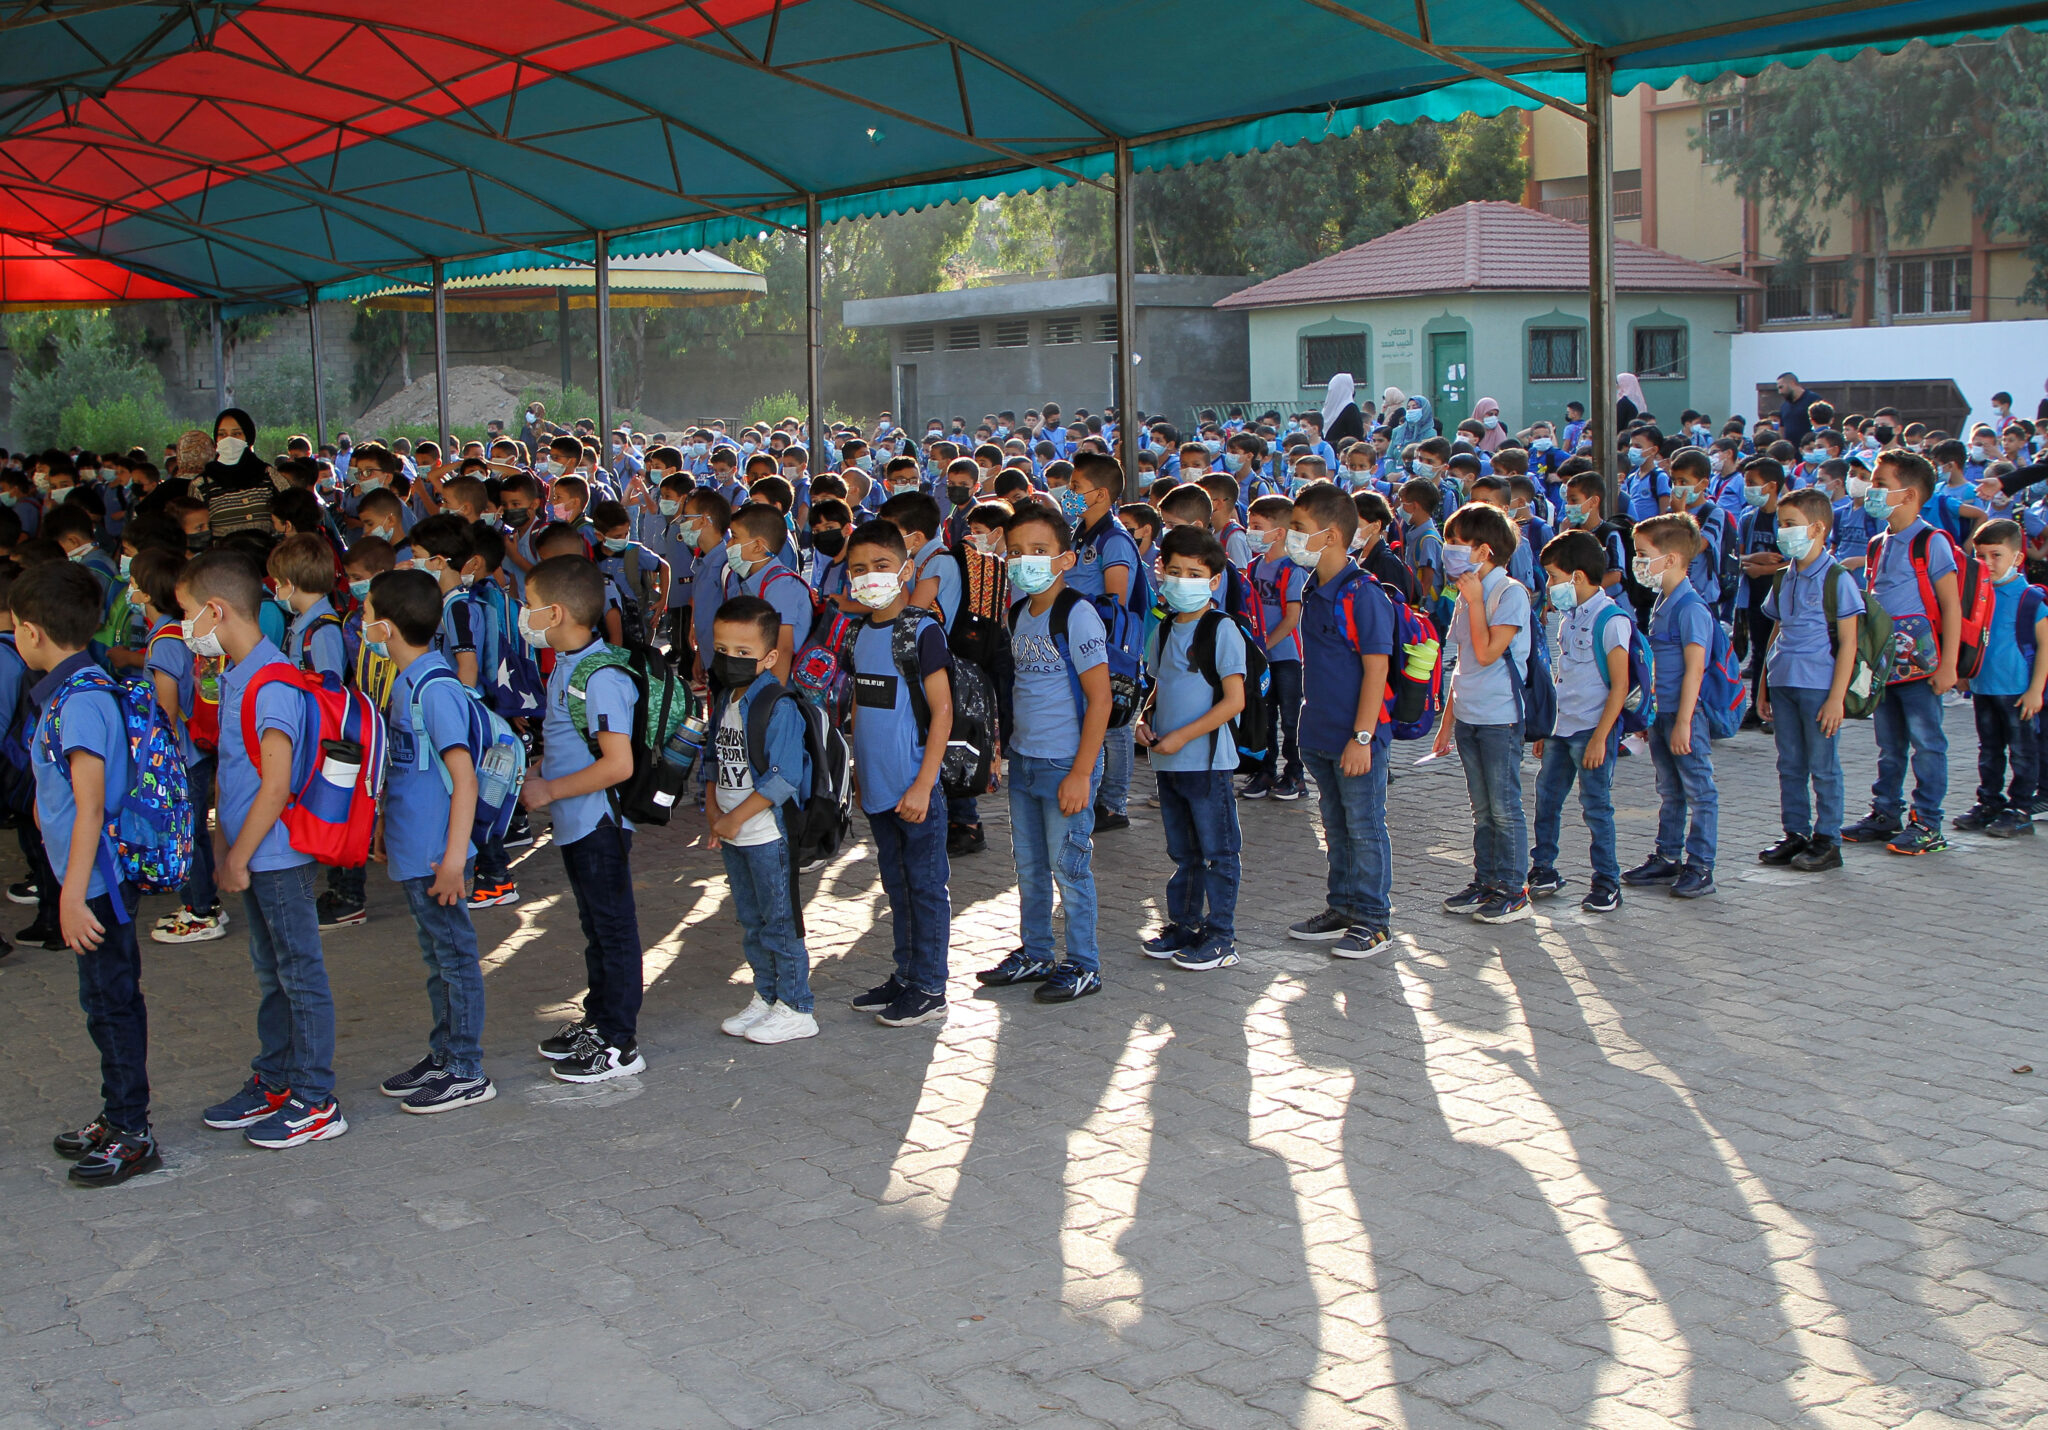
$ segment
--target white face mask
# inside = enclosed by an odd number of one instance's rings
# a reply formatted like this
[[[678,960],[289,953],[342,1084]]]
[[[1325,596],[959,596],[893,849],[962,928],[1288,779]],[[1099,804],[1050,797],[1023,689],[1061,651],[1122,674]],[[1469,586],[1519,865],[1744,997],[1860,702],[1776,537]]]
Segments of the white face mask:
[[[195,618],[185,623],[186,634],[185,641],[192,653],[201,658],[222,658],[225,654],[224,648],[220,640],[217,627],[203,635],[194,635],[189,633],[196,622]]]
[[[224,465],[235,465],[248,450],[248,443],[239,437],[225,437],[218,440],[216,447],[218,460]]]
[[[850,594],[865,607],[878,610],[889,605],[901,593],[902,573],[889,571],[872,571],[853,576],[849,583]]]

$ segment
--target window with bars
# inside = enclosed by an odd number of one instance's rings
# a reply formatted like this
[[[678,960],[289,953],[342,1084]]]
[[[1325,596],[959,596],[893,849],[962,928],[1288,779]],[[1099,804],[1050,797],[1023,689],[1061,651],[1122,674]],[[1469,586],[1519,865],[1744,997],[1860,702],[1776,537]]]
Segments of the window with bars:
[[[1762,276],[1766,284],[1765,303],[1765,322],[1840,318],[1847,314],[1847,266],[1841,261],[1809,264],[1797,274],[1778,269],[1767,270]]]
[[[1968,254],[1950,257],[1897,260],[1889,265],[1889,292],[1893,314],[1903,316],[1966,313],[1970,310],[1970,259]]]
[[[957,351],[978,349],[981,345],[981,331],[979,325],[958,325],[948,328],[947,351]]]
[[[1302,338],[1301,369],[1301,386],[1306,387],[1324,387],[1336,373],[1364,374],[1366,367],[1366,337],[1362,332],[1309,336]]]
[[[1686,374],[1686,330],[1681,327],[1644,327],[1634,330],[1634,374],[1643,379],[1659,378],[1663,379],[1684,378]]]
[[[932,353],[935,349],[935,332],[930,328],[905,329],[902,344],[902,351],[908,354]]]
[[[1094,341],[1101,343],[1114,343],[1118,341],[1118,319],[1116,313],[1108,313],[1097,316],[1094,332]]]
[[[1029,346],[1029,319],[1001,320],[995,324],[993,345],[998,348],[1017,348]]]
[[[1582,378],[1581,353],[1583,330],[1576,328],[1533,328],[1528,333],[1527,377],[1531,380],[1578,380]]]
[[[1046,320],[1044,341],[1048,345],[1068,345],[1080,342],[1080,321],[1074,318],[1053,318]]]

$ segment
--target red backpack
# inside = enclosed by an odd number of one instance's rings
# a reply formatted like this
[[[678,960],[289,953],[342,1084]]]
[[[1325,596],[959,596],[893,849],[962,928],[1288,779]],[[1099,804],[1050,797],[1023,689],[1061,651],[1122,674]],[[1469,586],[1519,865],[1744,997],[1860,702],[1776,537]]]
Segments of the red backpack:
[[[256,729],[258,692],[272,684],[289,685],[304,693],[305,717],[294,737],[294,764],[304,761],[308,775],[295,789],[280,818],[292,847],[326,865],[357,868],[368,858],[385,771],[385,730],[375,704],[362,692],[339,684],[329,677],[275,661],[254,673],[242,696],[243,737],[249,760],[261,770],[260,740]]]
[[[1940,608],[1929,568],[1928,555],[1932,539],[1937,535],[1949,545],[1955,561],[1961,622],[1955,670],[1959,681],[1968,681],[1980,672],[1995,605],[1995,590],[1974,553],[1945,530],[1929,527],[1915,534],[1909,547],[1909,557],[1919,586],[1925,618],[1893,613],[1895,636],[1904,628],[1904,648],[1911,651],[1919,622],[1924,620],[1937,661],[1941,629]],[[1891,676],[1892,684],[1931,676],[1932,667],[1922,669],[1918,660],[1902,659]],[[1869,541],[1866,566],[1873,580],[1882,563],[1887,536],[1882,533]]]

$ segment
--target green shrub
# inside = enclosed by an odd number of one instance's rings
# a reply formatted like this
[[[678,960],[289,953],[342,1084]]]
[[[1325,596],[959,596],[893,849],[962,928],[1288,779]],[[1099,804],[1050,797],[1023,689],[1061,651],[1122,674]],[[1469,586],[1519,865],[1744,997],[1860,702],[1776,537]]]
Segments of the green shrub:
[[[803,396],[793,391],[785,391],[760,398],[748,409],[742,420],[742,425],[761,423],[775,424],[792,418],[807,423],[807,406]],[[855,423],[858,419],[827,402],[825,420],[829,423]]]
[[[189,425],[172,417],[160,400],[127,396],[96,404],[81,397],[71,402],[59,416],[54,446],[67,447],[74,445],[97,453],[120,452],[139,445],[154,459],[168,443],[175,441]]]

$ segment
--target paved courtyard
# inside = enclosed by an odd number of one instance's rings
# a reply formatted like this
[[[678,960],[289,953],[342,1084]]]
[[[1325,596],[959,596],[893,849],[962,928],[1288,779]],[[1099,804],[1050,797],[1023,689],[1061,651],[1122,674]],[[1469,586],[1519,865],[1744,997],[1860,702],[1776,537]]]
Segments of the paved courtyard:
[[[822,1036],[764,1049],[717,1032],[746,995],[716,856],[661,830],[635,848],[647,965],[646,1076],[585,1089],[553,1082],[531,1050],[580,992],[578,940],[558,856],[543,841],[520,866],[524,904],[485,913],[494,1104],[438,1118],[403,1117],[373,1086],[422,1051],[427,1014],[410,922],[379,875],[369,923],[329,938],[347,1137],[279,1154],[200,1127],[197,1111],[246,1077],[255,1002],[244,939],[145,953],[163,1173],[99,1193],[67,1187],[47,1137],[94,1111],[97,1081],[67,954],[23,949],[0,965],[0,1430],[126,1424],[156,1430],[536,1430],[540,1427],[1231,1426],[2037,1426],[2048,1422],[2048,994],[2038,913],[2048,838],[2001,845],[1961,835],[1954,853],[1913,861],[1855,849],[1844,872],[1810,879],[1752,862],[1778,829],[1767,738],[1723,744],[1720,896],[1688,907],[1652,894],[1605,918],[1582,914],[1584,831],[1568,817],[1565,866],[1579,882],[1532,921],[1493,931],[1437,910],[1469,872],[1469,814],[1454,760],[1405,770],[1393,787],[1397,948],[1357,964],[1285,939],[1284,924],[1319,907],[1323,868],[1313,803],[1247,805],[1241,966],[1187,975],[1139,957],[1167,868],[1155,814],[1098,841],[1107,991],[1064,1009],[971,981],[1016,941],[1006,825],[991,819],[991,851],[955,866],[955,1003],[947,1024],[890,1032],[844,1006],[886,969],[888,916],[864,846],[827,871],[809,909]],[[1635,758],[1617,780],[1625,863],[1645,853],[1655,813],[1648,760]],[[1975,747],[1965,710],[1950,712],[1956,809],[1968,804]],[[1871,766],[1867,726],[1849,735],[1852,817]]]

